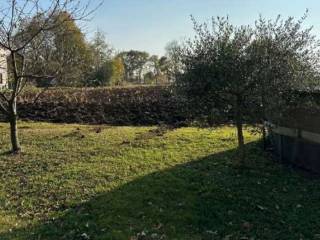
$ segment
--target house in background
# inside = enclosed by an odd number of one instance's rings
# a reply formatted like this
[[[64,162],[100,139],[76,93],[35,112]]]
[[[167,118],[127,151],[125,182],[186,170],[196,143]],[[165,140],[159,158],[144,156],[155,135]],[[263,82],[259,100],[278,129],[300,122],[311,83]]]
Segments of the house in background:
[[[5,50],[1,48],[0,49],[0,89],[2,89],[8,87],[8,69],[7,62],[8,52]]]

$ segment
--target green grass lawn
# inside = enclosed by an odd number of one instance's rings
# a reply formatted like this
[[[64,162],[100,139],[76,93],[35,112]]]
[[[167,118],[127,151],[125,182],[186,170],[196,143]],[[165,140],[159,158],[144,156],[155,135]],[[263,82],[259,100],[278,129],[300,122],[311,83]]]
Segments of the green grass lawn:
[[[272,161],[259,147],[259,137],[246,132],[248,151],[247,164],[251,167],[240,170],[234,167],[232,163],[236,157],[235,129],[230,127],[211,129],[186,128],[166,130],[153,127],[120,127],[46,124],[48,123],[20,123],[20,127],[23,152],[22,156],[10,156],[6,152],[9,148],[9,143],[6,124],[0,124],[0,240],[19,239],[25,240],[38,239],[91,239],[132,239],[180,239],[184,240],[217,239],[271,239],[320,239],[320,181],[309,179]]]

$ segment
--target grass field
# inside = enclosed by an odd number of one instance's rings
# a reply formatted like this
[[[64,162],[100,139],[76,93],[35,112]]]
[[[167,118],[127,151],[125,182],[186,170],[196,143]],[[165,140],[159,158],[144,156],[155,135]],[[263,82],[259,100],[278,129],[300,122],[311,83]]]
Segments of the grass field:
[[[6,152],[9,148],[9,144],[6,124],[0,124],[0,240],[19,239],[25,240],[38,239],[81,239],[116,239],[179,239],[183,240],[222,239],[228,240],[235,239],[320,239],[320,180],[309,179],[272,161],[270,157],[259,149],[259,137],[246,132],[248,151],[247,164],[251,167],[242,170],[235,168],[232,163],[236,156],[235,128],[229,127],[210,129],[200,129],[192,128],[168,129],[152,127],[116,127],[102,126],[64,125],[41,123],[20,123],[21,136],[24,153],[20,156],[10,156]]]

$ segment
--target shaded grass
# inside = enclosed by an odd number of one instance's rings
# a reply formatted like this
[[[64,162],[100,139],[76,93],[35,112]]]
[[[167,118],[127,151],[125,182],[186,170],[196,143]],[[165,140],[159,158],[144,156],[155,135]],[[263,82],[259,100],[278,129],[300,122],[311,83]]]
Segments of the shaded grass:
[[[235,169],[232,163],[236,156],[235,130],[231,127],[212,129],[185,128],[164,130],[153,127],[121,127],[66,125],[39,123],[21,123],[20,127],[24,152],[21,156],[0,155],[0,239],[169,239],[317,239],[319,233],[318,226],[320,219],[319,208],[320,190],[319,181],[304,178],[295,172],[273,162],[259,147],[258,137],[246,132],[249,168],[242,170]],[[1,154],[9,148],[5,124],[0,124],[0,140],[3,146]]]

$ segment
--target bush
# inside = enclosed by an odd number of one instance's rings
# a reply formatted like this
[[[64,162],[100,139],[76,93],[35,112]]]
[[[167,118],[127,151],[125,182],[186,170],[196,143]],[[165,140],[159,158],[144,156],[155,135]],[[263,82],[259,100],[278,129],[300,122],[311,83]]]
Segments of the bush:
[[[34,104],[34,100],[39,92],[39,90],[33,90],[25,92],[18,100],[18,106],[21,119],[25,119],[37,121],[45,121],[71,123],[107,124],[130,125],[141,125],[158,124],[162,123],[167,124],[185,123],[188,119],[187,102],[173,94],[173,88],[166,86],[140,86],[138,87],[108,88],[89,88],[84,89],[74,88],[52,89],[48,90],[41,95]]]

